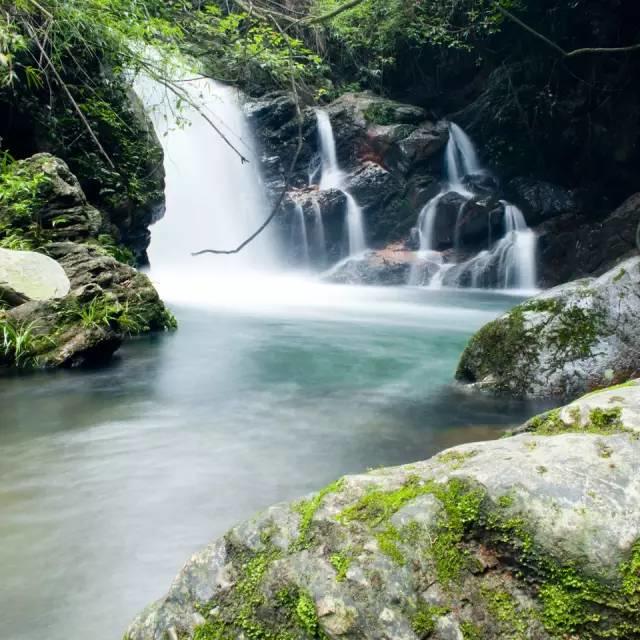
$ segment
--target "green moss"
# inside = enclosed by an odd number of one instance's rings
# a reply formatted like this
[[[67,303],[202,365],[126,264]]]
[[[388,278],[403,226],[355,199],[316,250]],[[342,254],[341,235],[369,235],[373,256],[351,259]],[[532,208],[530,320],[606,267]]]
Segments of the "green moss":
[[[301,625],[312,637],[316,635],[319,627],[319,623],[315,603],[308,593],[304,592],[300,592],[296,606],[296,615]]]
[[[577,405],[570,421],[566,423],[560,416],[560,410],[555,410],[534,418],[528,423],[528,430],[540,435],[549,436],[567,433],[586,433],[605,436],[621,433],[628,433],[638,438],[637,432],[626,427],[622,419],[622,411],[621,407],[603,408],[595,408],[590,411],[588,421],[583,424]]]
[[[468,460],[475,456],[477,452],[473,450],[468,452],[452,451],[446,452],[438,456],[438,461],[449,465],[454,470],[460,469],[464,464]]]
[[[613,280],[614,283],[618,283],[626,274],[627,273],[625,269],[620,269],[620,270],[616,275]]]
[[[344,481],[341,479],[324,488],[316,494],[311,499],[301,501],[294,506],[294,510],[299,514],[301,518],[298,530],[298,538],[294,544],[292,550],[301,550],[310,544],[309,535],[313,519],[322,502],[327,495],[341,491]]]
[[[507,315],[487,324],[472,337],[461,358],[456,374],[456,379],[468,382],[476,382],[492,375],[497,381],[496,391],[504,391],[520,394],[525,393],[529,385],[530,375],[539,351],[537,335],[526,327],[523,306],[514,309]]]
[[[469,621],[462,621],[460,624],[460,629],[462,633],[463,640],[482,640],[483,636],[480,627]]]
[[[549,337],[550,344],[555,347],[558,353],[555,358],[570,359],[584,358],[592,355],[593,346],[602,332],[604,325],[604,316],[602,312],[584,309],[577,306],[564,307],[561,313],[557,315],[557,325]]]
[[[430,606],[422,604],[411,620],[412,629],[420,639],[427,638],[435,631],[438,618],[447,615],[450,610],[444,607]]]
[[[523,612],[521,608],[517,604],[512,595],[506,591],[483,588],[482,595],[486,603],[487,610],[494,619],[499,622],[502,628],[509,634],[508,637],[514,640],[526,640],[528,628],[528,619],[531,612]]]
[[[553,299],[533,299],[523,304],[522,307],[524,311],[537,312],[542,312],[556,314],[562,310],[562,304],[560,301]]]
[[[343,582],[346,578],[347,573],[352,562],[352,557],[344,552],[331,554],[330,562],[336,571],[336,582]]]
[[[400,549],[399,545],[403,540],[401,535],[397,528],[389,524],[384,530],[374,534],[380,551],[386,555],[397,564],[401,566],[407,562],[404,554]]]
[[[623,383],[599,389],[586,394],[580,398],[582,399],[595,396],[607,392],[622,389],[638,386],[635,381],[628,381]]]
[[[370,124],[379,125],[389,125],[394,123],[395,117],[395,111],[392,105],[379,102],[375,102],[366,109],[364,113],[365,120]]]

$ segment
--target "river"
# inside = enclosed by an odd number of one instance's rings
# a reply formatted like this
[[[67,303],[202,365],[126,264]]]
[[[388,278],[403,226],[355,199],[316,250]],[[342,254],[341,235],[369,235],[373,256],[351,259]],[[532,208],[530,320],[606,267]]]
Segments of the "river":
[[[174,308],[181,327],[176,333],[129,342],[111,365],[103,369],[13,376],[0,379],[0,621],[3,640],[113,640],[120,637],[132,617],[150,601],[162,595],[187,557],[241,519],[275,502],[292,499],[319,488],[343,474],[419,460],[460,442],[493,438],[537,409],[529,405],[466,394],[451,384],[457,360],[472,331],[517,302],[517,298],[485,292],[333,287],[300,281],[282,300],[266,283],[254,288],[263,295],[250,303],[232,287],[212,305],[200,306],[176,300]]]

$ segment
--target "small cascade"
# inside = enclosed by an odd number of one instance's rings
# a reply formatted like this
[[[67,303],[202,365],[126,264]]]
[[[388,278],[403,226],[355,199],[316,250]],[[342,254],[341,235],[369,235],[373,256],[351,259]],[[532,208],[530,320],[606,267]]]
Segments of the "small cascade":
[[[500,272],[505,288],[533,289],[536,285],[537,277],[536,261],[537,239],[535,233],[528,228],[522,211],[514,205],[502,201],[505,211],[505,236],[498,244],[502,242],[508,243],[508,248],[503,252]]]
[[[316,260],[321,267],[325,267],[328,261],[327,250],[326,237],[321,207],[315,199],[312,204],[314,215],[314,234],[313,232],[314,240],[313,244],[314,250],[314,256]]]
[[[423,207],[418,218],[419,251],[410,272],[409,284],[416,286],[424,285],[434,288],[442,286],[463,286],[511,289],[535,289],[537,280],[536,267],[537,236],[527,226],[523,213],[515,206],[505,201],[501,201],[504,211],[504,236],[492,243],[490,220],[488,226],[489,231],[488,248],[463,263],[447,262],[437,250],[436,225],[442,199],[447,193],[455,193],[464,198],[456,214],[453,248],[457,253],[460,249],[460,233],[465,212],[475,194],[464,185],[464,177],[486,173],[479,161],[477,152],[469,136],[456,123],[449,123],[449,138],[445,154],[446,181],[440,192]]]
[[[364,253],[367,248],[363,211],[355,199],[345,188],[345,176],[338,163],[335,139],[329,115],[325,111],[318,109],[316,113],[321,152],[321,170],[319,186],[320,190],[337,189],[343,192],[347,200],[346,226],[349,251],[349,257],[357,257]]]
[[[292,246],[300,249],[298,256],[303,267],[308,268],[310,264],[310,257],[309,244],[304,212],[302,205],[296,203],[294,208],[295,212],[295,219],[294,224],[292,227]]]
[[[462,181],[465,176],[481,173],[483,170],[480,164],[476,150],[471,140],[464,130],[452,121],[449,125],[449,139],[446,150],[446,170],[448,182],[448,190],[471,196],[471,192],[464,188]]]

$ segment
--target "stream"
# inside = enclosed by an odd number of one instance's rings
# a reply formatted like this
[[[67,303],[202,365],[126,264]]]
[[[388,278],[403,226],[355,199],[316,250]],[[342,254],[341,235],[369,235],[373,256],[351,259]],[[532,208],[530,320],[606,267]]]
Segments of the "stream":
[[[152,600],[162,595],[187,557],[237,522],[274,503],[302,496],[345,474],[427,458],[439,450],[459,443],[498,437],[506,426],[516,424],[539,407],[463,393],[450,384],[458,358],[471,332],[520,300],[507,295],[475,291],[441,291],[327,286],[299,280],[280,297],[264,283],[256,285],[252,303],[232,286],[213,303],[203,307],[178,299],[172,304],[181,326],[177,333],[129,342],[109,368],[16,376],[0,379],[0,616],[3,640],[112,640],[120,637],[133,616]]]

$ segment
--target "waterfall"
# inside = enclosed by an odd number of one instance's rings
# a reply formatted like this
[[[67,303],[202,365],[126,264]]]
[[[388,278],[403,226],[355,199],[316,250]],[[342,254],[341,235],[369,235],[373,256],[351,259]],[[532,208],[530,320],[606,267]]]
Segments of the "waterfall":
[[[512,204],[502,201],[505,211],[505,236],[501,242],[508,242],[508,247],[503,254],[501,273],[503,283],[505,288],[513,287],[523,289],[534,289],[537,281],[536,256],[537,248],[537,238],[534,232],[528,228],[522,211]]]
[[[301,262],[304,267],[309,267],[310,263],[310,257],[308,236],[303,208],[300,204],[296,203],[294,208],[295,210],[295,222],[292,226],[293,246],[300,248],[299,256]]]
[[[326,237],[321,207],[318,202],[314,200],[312,205],[314,214],[314,252],[316,260],[321,267],[325,267],[328,259],[327,252]]]
[[[463,196],[464,200],[458,209],[456,216],[454,249],[459,250],[460,244],[459,239],[464,210],[475,194],[463,186],[464,176],[485,173],[479,161],[477,152],[469,136],[456,123],[449,123],[449,138],[445,153],[446,182],[441,191],[424,206],[419,214],[417,226],[420,242],[417,258],[411,269],[408,282],[412,285],[427,284],[434,289],[443,285],[535,290],[537,281],[536,264],[537,236],[527,226],[523,213],[514,205],[501,200],[504,211],[504,236],[493,245],[491,239],[491,226],[489,221],[489,248],[460,264],[445,261],[442,255],[437,252],[438,244],[435,234],[440,202],[445,194],[453,192]]]
[[[464,130],[452,121],[449,125],[449,138],[446,150],[446,172],[450,191],[454,191],[466,195],[471,195],[469,191],[464,188],[462,184],[462,179],[466,176],[482,172],[482,168],[480,164],[476,150],[471,140]]]
[[[325,111],[318,109],[316,115],[321,151],[321,175],[319,187],[321,190],[330,189],[337,189],[343,192],[346,197],[347,203],[346,222],[349,253],[349,257],[355,257],[364,253],[367,248],[363,211],[355,199],[345,188],[345,176],[338,164],[336,146],[333,130],[329,116]]]
[[[342,190],[344,180],[344,176],[338,165],[335,139],[329,115],[324,111],[318,109],[316,112],[317,123],[321,149],[321,178],[319,188],[323,190],[335,188],[336,189]]]
[[[198,105],[198,109],[168,93],[163,86],[143,76],[136,78],[135,89],[149,112],[165,153],[166,189],[166,216],[152,227],[150,255],[153,276],[163,289],[163,276],[177,281],[177,272],[188,270],[195,276],[235,273],[239,271],[263,270],[276,267],[278,248],[272,231],[268,229],[242,251],[230,256],[210,255],[194,258],[191,253],[205,248],[232,249],[254,232],[267,217],[269,208],[258,170],[258,158],[253,149],[253,139],[234,89],[205,78],[184,81],[181,85],[191,101]],[[251,162],[242,164],[237,154],[225,143],[201,114],[200,109]]]

